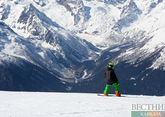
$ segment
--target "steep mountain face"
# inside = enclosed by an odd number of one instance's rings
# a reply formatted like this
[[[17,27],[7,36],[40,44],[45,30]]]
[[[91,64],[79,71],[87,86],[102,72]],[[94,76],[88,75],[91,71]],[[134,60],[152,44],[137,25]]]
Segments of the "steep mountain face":
[[[108,62],[112,61],[116,64],[115,68],[121,84],[121,91],[124,93],[161,95],[165,94],[165,89],[163,88],[165,64],[164,65],[165,58],[164,54],[165,50],[164,40],[165,22],[164,24],[165,16],[165,1],[161,0],[140,1],[138,0],[58,0],[54,1],[48,0],[13,0],[11,1],[5,0],[0,2],[0,17],[1,21],[0,34],[0,50],[1,61],[0,63],[2,67],[1,84],[7,84],[1,89],[5,89],[5,86],[10,86],[10,90],[26,90],[30,89],[39,90],[43,86],[45,91],[55,91],[57,88],[48,88],[47,81],[43,85],[44,80],[49,79],[47,75],[51,77],[55,80],[59,87],[64,86],[63,91],[69,90],[71,91],[94,92],[102,92],[105,84],[103,78],[103,74]],[[14,85],[9,85],[12,81],[16,81],[23,78],[23,73],[24,75],[27,69],[28,73],[25,79],[28,77],[32,78],[27,81],[27,87],[15,88]],[[36,83],[35,80],[40,81],[36,87],[29,85],[31,82]],[[15,69],[19,69],[21,74],[17,77]],[[4,80],[4,76],[9,78],[11,80]],[[21,66],[31,66],[29,67],[19,67],[21,63]],[[30,73],[36,72],[34,76]],[[38,78],[41,80],[36,80]]]
[[[98,55],[94,54],[99,50],[88,42],[77,37],[73,36],[48,18],[44,14],[40,12],[30,3],[29,6],[25,7],[16,21],[11,22],[13,29],[6,25],[5,23],[1,22],[1,56],[2,64],[5,60],[5,64],[7,62],[16,64],[16,67],[9,66],[15,71],[17,64],[13,61],[21,61],[20,59],[24,59],[20,63],[24,66],[28,66],[31,68],[22,67],[18,69],[23,70],[19,77],[23,77],[26,71],[29,72],[34,72],[29,70],[33,69],[33,67],[38,66],[40,70],[36,70],[36,77],[40,77],[44,79],[47,74],[56,74],[51,76],[55,79],[60,79],[62,83],[69,82],[75,82],[79,79],[81,79],[82,74],[75,70],[79,66],[83,66],[81,62],[91,57],[91,59]],[[33,89],[32,86],[30,89],[26,88],[21,89],[17,88],[12,84],[13,90],[35,90],[36,88]],[[47,91],[52,90],[56,91],[55,88],[47,88],[50,86],[47,85],[42,87],[48,87],[43,90]],[[12,79],[18,79],[16,74],[12,70]],[[14,30],[17,30],[19,34],[27,34],[22,37],[20,36],[12,30]],[[37,83],[41,85],[43,81],[39,81]],[[31,80],[26,83],[28,85],[30,85]],[[64,92],[68,88],[63,88],[62,88]],[[44,69],[44,74],[41,70]],[[32,65],[26,65],[27,63]],[[39,86],[37,90],[40,90]],[[49,27],[52,25],[53,28]],[[40,75],[41,73],[44,75]],[[20,79],[20,81],[22,80],[24,79]],[[6,77],[6,75],[3,76]],[[56,82],[56,80],[53,81]],[[24,76],[27,77],[29,76]],[[4,89],[6,88],[1,88]],[[43,92],[42,88],[41,89]]]
[[[51,91],[55,90],[60,91],[64,91],[66,90],[66,86],[60,81],[62,80],[57,79],[58,75],[57,73],[56,76],[50,72],[47,68],[35,63],[35,59],[38,59],[38,63],[41,59],[38,53],[39,52],[41,51],[41,47],[40,49],[35,46],[34,43],[32,43],[19,36],[11,29],[5,24],[4,23],[0,23],[0,50],[0,58],[1,56],[0,65],[0,89],[3,90],[15,90],[38,91],[36,90],[45,91]],[[48,49],[47,52],[50,56],[51,57],[52,56],[49,51]],[[34,60],[31,58],[36,57]]]

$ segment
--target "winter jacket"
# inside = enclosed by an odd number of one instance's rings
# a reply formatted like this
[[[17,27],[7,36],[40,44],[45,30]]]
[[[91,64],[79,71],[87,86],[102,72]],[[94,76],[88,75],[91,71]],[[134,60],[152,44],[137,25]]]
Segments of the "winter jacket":
[[[106,82],[106,84],[111,85],[114,83],[118,83],[118,80],[114,71],[111,67],[108,67],[105,71],[104,73],[104,77]]]

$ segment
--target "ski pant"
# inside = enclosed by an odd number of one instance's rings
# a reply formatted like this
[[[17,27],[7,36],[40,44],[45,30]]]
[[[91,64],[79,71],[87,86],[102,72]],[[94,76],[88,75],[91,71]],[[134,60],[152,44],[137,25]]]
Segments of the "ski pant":
[[[109,93],[110,85],[106,84],[105,91],[104,89],[104,94],[108,94]],[[119,87],[118,83],[115,83],[111,84],[115,87],[115,91],[119,91]]]

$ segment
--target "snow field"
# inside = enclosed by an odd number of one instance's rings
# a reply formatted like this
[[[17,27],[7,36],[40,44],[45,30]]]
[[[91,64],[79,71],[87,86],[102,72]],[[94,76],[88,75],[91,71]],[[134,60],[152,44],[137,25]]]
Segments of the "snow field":
[[[129,117],[131,116],[132,104],[159,104],[164,102],[165,98],[164,96],[160,97],[154,96],[147,96],[127,95],[123,95],[123,97],[108,96],[108,97],[101,96],[97,96],[97,94],[75,93],[53,93],[25,92],[5,92],[1,91],[0,94],[0,115],[3,117]]]

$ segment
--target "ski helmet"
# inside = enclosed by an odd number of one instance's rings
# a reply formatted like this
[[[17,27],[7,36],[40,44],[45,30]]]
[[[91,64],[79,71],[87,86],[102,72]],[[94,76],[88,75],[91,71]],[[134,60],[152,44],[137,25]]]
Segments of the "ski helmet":
[[[114,63],[108,63],[108,66],[113,67],[114,67]]]

